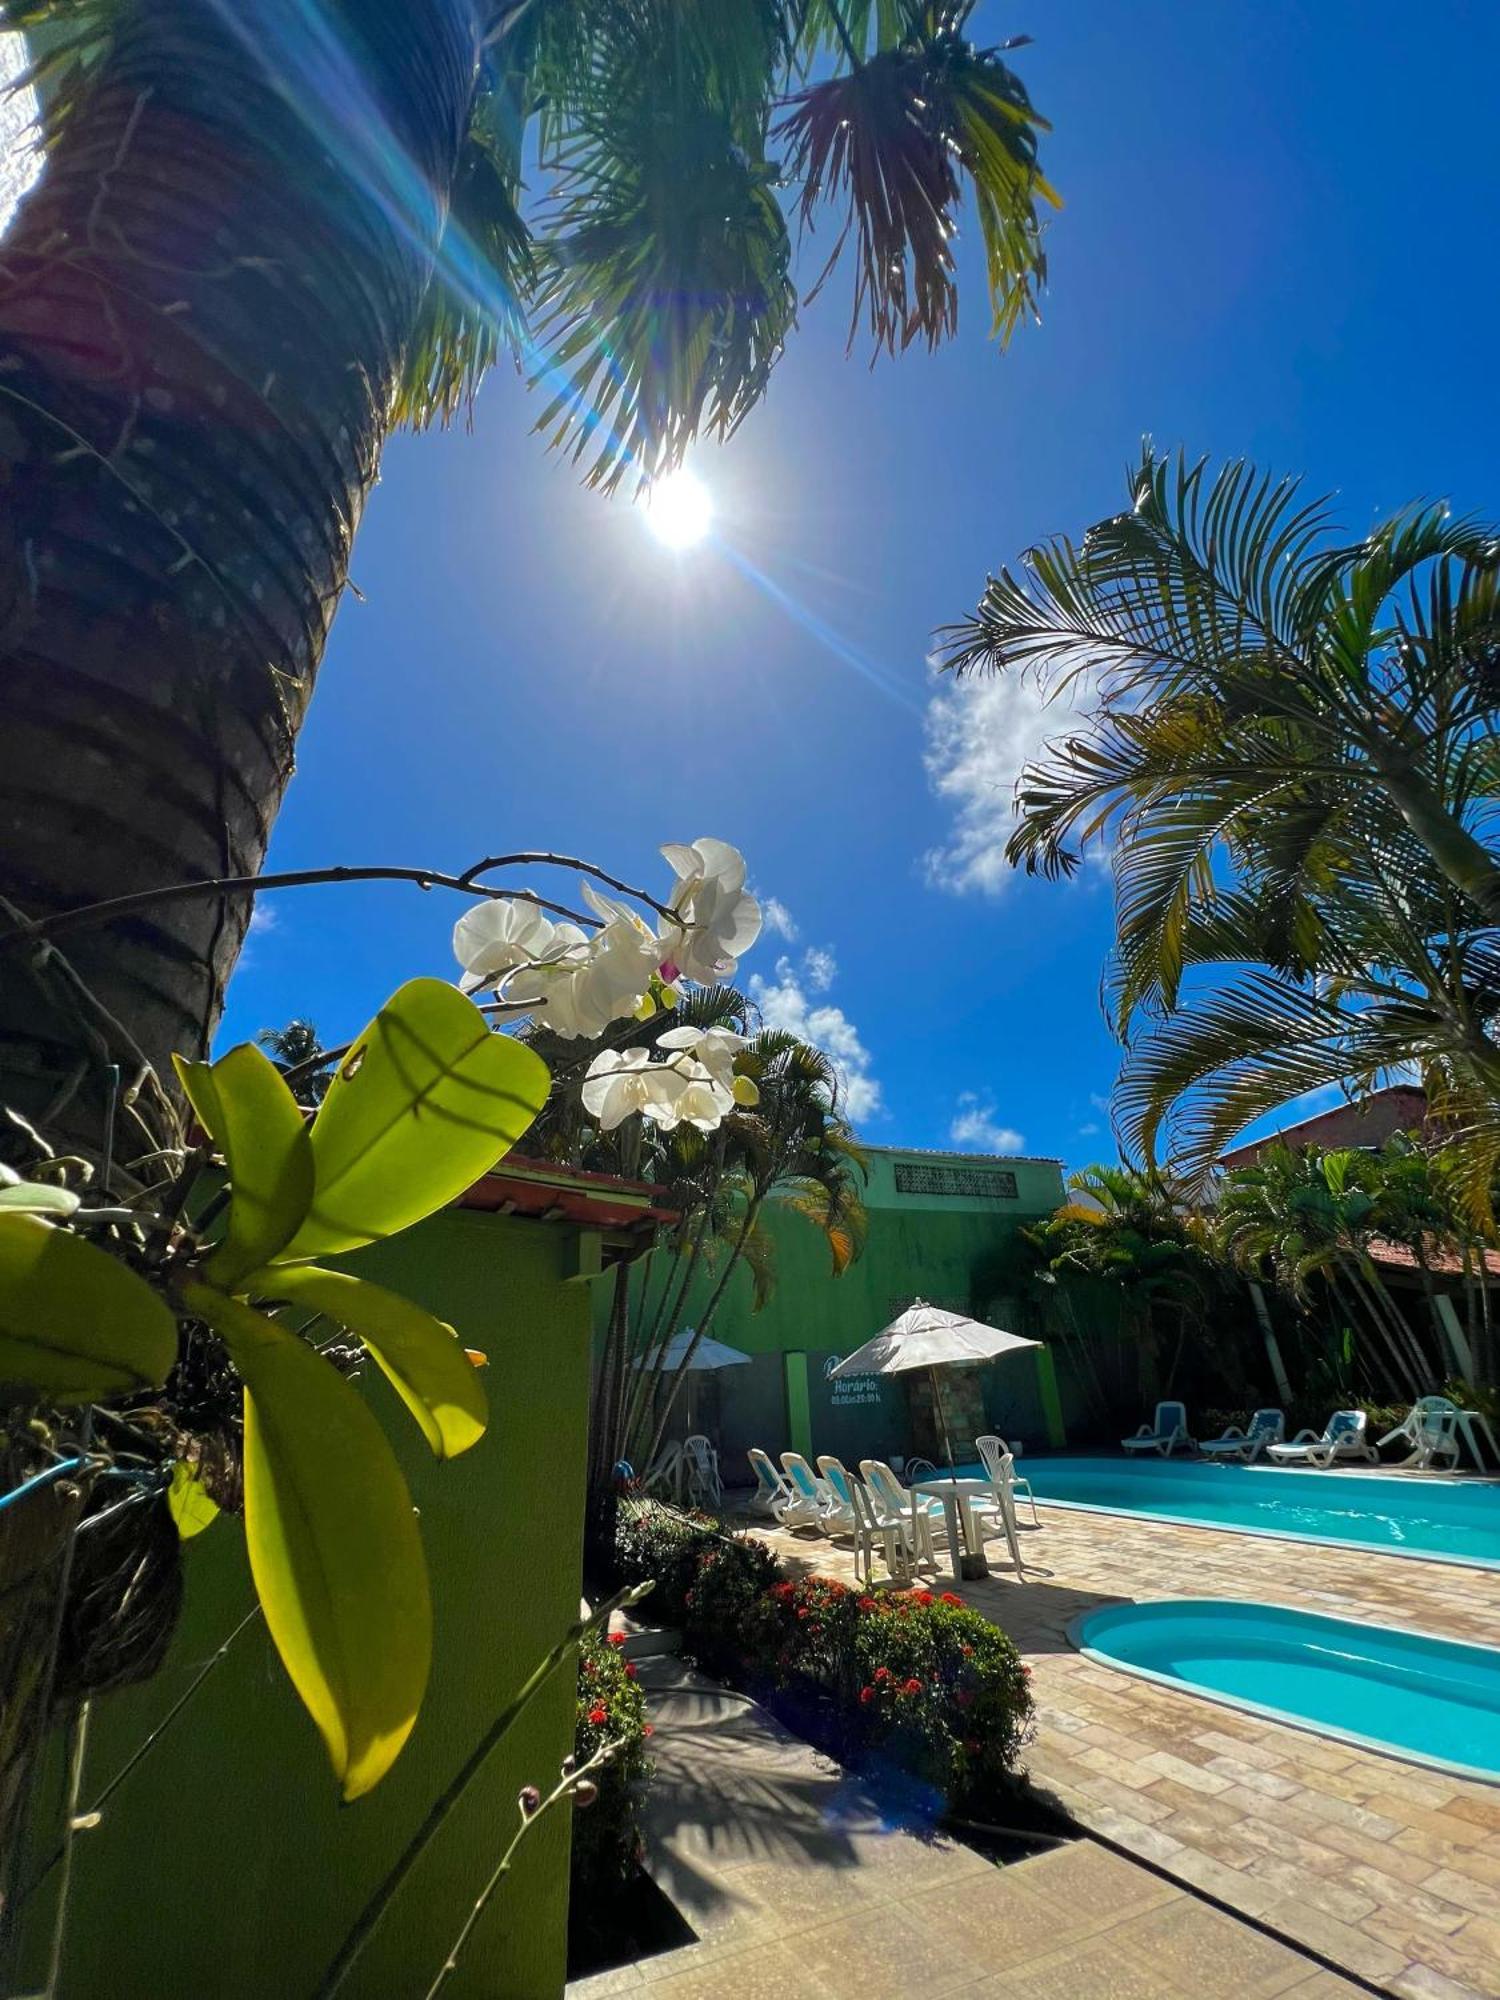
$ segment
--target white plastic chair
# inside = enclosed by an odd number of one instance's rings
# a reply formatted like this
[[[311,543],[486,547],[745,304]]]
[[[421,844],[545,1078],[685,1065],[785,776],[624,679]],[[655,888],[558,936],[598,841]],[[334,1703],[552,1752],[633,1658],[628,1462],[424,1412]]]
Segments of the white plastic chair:
[[[867,1484],[849,1479],[848,1488],[854,1521],[856,1578],[867,1584],[874,1584],[874,1556],[879,1547],[889,1576],[899,1582],[909,1579],[917,1563],[909,1514],[899,1511],[893,1511],[879,1503]]]
[[[1279,1408],[1263,1408],[1253,1412],[1248,1428],[1243,1430],[1231,1424],[1219,1438],[1199,1443],[1199,1451],[1203,1456],[1216,1459],[1235,1459],[1249,1464],[1273,1444],[1283,1441],[1285,1433],[1285,1416]]]
[[[1450,1469],[1457,1465],[1461,1450],[1459,1439],[1459,1413],[1456,1405],[1447,1397],[1434,1395],[1420,1398],[1400,1425],[1376,1441],[1379,1447],[1401,1439],[1411,1446],[1409,1456],[1395,1463],[1402,1468],[1430,1469],[1436,1459],[1443,1459]]]
[[[1024,1493],[1032,1513],[1032,1527],[1042,1527],[1030,1481],[1016,1474],[1014,1455],[1004,1439],[996,1435],[986,1435],[976,1438],[976,1445],[987,1475],[1000,1490],[1009,1494],[1013,1504],[1017,1493]]]
[[[1185,1405],[1179,1401],[1163,1401],[1157,1403],[1153,1425],[1142,1425],[1137,1433],[1120,1441],[1127,1452],[1154,1451],[1169,1457],[1179,1445],[1190,1450],[1195,1443],[1188,1431]]]
[[[1277,1464],[1304,1464],[1325,1469],[1339,1461],[1378,1462],[1378,1453],[1367,1441],[1367,1418],[1364,1410],[1346,1409],[1333,1413],[1321,1436],[1308,1427],[1290,1441],[1268,1446],[1267,1456]]]
[[[706,1435],[696,1434],[685,1438],[683,1447],[686,1469],[686,1481],[688,1493],[715,1508],[722,1506],[723,1492],[716,1449]]]

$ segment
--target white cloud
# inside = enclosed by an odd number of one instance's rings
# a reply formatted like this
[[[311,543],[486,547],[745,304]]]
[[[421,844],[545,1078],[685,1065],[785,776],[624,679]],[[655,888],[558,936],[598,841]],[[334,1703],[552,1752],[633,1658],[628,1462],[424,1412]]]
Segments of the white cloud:
[[[798,927],[787,906],[776,897],[767,897],[760,902],[765,929],[789,941],[795,940],[798,935]]]
[[[776,961],[774,981],[752,973],[748,987],[766,1025],[788,1031],[823,1049],[840,1073],[843,1112],[857,1125],[883,1109],[881,1082],[871,1073],[872,1058],[855,1027],[841,1008],[811,997],[826,991],[836,974],[836,963],[831,953],[811,947],[798,964],[786,955]]]
[[[248,935],[264,935],[276,930],[280,921],[275,906],[257,899],[253,907],[248,927]]]
[[[810,947],[803,954],[802,963],[803,973],[807,982],[815,991],[826,992],[832,985],[837,975],[837,963],[832,953],[824,948]]]
[[[1093,1108],[1103,1114],[1109,1115],[1111,1108],[1111,1099],[1107,1094],[1091,1093],[1089,1100]]]
[[[1097,1122],[1090,1122],[1078,1127],[1078,1137],[1083,1138],[1091,1137],[1100,1134],[1101,1128]]]
[[[1016,872],[1005,858],[1005,845],[1015,825],[1014,792],[1024,768],[1039,757],[1046,744],[1075,727],[1082,686],[1076,682],[1049,703],[1035,675],[1012,671],[958,681],[947,675],[929,699],[925,721],[925,765],[933,793],[952,808],[952,821],[948,843],[929,850],[923,860],[930,885],[956,893],[1001,894]],[[1090,843],[1088,858],[1098,863],[1107,857],[1107,844]]]
[[[962,1092],[958,1099],[958,1108],[949,1129],[950,1138],[956,1146],[966,1149],[1008,1154],[1018,1153],[1024,1145],[1023,1135],[1014,1129],[997,1123],[994,1102],[982,1101],[975,1092]]]
[[[999,894],[1014,873],[1004,856],[1005,843],[1015,823],[1013,795],[1020,772],[1059,728],[1062,704],[1047,708],[1035,680],[1015,673],[960,681],[949,679],[930,697],[926,717],[926,768],[932,789],[953,811],[948,841],[925,856],[928,881],[947,890]]]

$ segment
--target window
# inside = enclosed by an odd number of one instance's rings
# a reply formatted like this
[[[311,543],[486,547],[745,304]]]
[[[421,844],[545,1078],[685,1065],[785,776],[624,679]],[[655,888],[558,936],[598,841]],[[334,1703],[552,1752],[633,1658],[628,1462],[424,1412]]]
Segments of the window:
[[[894,1168],[895,1186],[898,1193],[993,1200],[1014,1200],[1018,1198],[1017,1180],[1014,1171],[977,1166],[968,1167],[934,1164],[897,1163]]]

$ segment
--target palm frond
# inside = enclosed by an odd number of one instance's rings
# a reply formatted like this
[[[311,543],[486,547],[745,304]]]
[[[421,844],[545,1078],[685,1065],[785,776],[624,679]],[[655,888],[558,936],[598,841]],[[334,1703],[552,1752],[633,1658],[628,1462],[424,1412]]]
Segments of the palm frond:
[[[608,35],[593,49],[591,77],[558,148],[559,188],[547,214],[548,245],[537,307],[538,336],[546,355],[534,378],[551,392],[536,427],[586,469],[587,481],[611,489],[628,473],[644,483],[678,462],[695,437],[731,435],[762,393],[795,316],[788,233],[774,190],[775,170],[764,158],[762,126],[769,82],[747,103],[711,36],[681,32],[678,11],[659,0],[621,0]]]
[[[481,382],[501,353],[519,350],[525,336],[525,301],[536,280],[536,258],[531,233],[521,215],[519,170],[513,142],[491,117],[491,103],[472,125],[461,156],[437,262],[408,346],[392,419],[417,430],[471,411]]]
[[[37,138],[43,149],[49,149],[81,106],[101,61],[105,57],[127,12],[125,0],[0,0],[0,28],[25,35],[29,59],[24,68],[6,86],[10,92],[34,87],[39,103]]]
[[[812,227],[824,202],[842,204],[846,218],[808,297],[817,297],[854,237],[856,271],[848,339],[852,348],[863,319],[876,350],[894,352],[919,338],[934,346],[956,331],[958,302],[952,245],[966,175],[975,191],[997,335],[1007,340],[1046,280],[1038,202],[1057,202],[1037,164],[1037,134],[1045,128],[1019,79],[994,50],[976,49],[961,32],[971,5],[936,4],[918,6],[901,41],[796,95],[777,133],[787,147],[786,174],[803,187],[798,210],[804,228]]]

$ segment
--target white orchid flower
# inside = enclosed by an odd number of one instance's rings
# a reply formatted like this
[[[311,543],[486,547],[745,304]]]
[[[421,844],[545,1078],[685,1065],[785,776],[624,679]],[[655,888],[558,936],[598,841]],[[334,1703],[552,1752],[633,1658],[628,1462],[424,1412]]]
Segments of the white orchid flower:
[[[667,926],[662,941],[668,968],[663,975],[670,979],[680,974],[705,985],[734,974],[738,960],[759,936],[762,920],[759,905],[745,890],[746,866],[742,853],[727,843],[706,837],[689,844],[668,844],[660,850],[679,879],[669,901],[674,920]]]
[[[565,1038],[591,1038],[602,1034],[612,1022],[635,1016],[648,989],[660,955],[658,943],[647,928],[630,917],[611,919],[587,944],[583,951],[554,966],[539,968],[534,976],[538,989],[534,995],[546,1026]]]
[[[718,1026],[702,1029],[684,1026],[669,1031],[658,1038],[658,1047],[681,1052],[702,1064],[713,1078],[732,1092],[735,1084],[734,1063],[737,1056],[748,1044],[748,1037]]]
[[[676,1124],[675,1106],[689,1081],[670,1066],[652,1063],[650,1051],[642,1047],[600,1053],[589,1066],[581,1091],[583,1106],[605,1132],[611,1131],[636,1112],[666,1124]]]
[[[657,1067],[662,1074],[676,1074],[680,1082],[676,1094],[660,1104],[645,1108],[645,1114],[666,1130],[680,1123],[688,1123],[705,1132],[715,1130],[735,1104],[733,1089],[722,1084],[702,1063],[680,1055],[674,1062]]]
[[[459,986],[467,992],[490,984],[515,968],[557,958],[588,943],[584,932],[573,924],[554,922],[539,906],[526,899],[496,898],[477,903],[458,920],[453,933],[453,949],[463,971]]]

